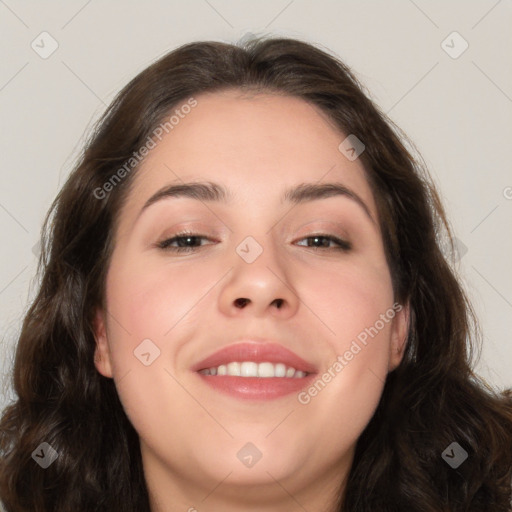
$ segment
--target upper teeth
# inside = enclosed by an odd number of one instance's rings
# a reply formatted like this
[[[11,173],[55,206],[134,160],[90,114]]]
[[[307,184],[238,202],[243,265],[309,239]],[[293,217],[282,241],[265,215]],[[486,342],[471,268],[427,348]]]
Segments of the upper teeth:
[[[222,375],[246,377],[288,377],[301,378],[306,376],[305,372],[296,369],[292,367],[288,367],[282,363],[275,364],[270,362],[264,362],[258,363],[249,361],[247,362],[230,362],[229,364],[200,370],[199,372],[206,375]]]

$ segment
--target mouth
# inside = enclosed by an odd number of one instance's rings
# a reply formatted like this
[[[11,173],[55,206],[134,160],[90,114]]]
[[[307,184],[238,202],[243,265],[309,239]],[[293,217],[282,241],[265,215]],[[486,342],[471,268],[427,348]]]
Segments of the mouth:
[[[192,370],[198,374],[204,383],[216,391],[241,399],[264,400],[279,398],[292,393],[297,393],[309,384],[316,373],[316,368],[293,352],[276,343],[246,343],[233,344],[218,351],[195,365]]]

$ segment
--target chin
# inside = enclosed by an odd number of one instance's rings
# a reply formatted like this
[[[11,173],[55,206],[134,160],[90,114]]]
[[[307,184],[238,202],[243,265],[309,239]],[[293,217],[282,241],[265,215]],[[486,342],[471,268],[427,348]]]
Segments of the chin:
[[[269,429],[264,436],[248,435],[230,441],[228,446],[210,460],[217,461],[212,463],[218,476],[224,478],[230,471],[229,481],[233,483],[260,484],[266,484],[275,479],[280,480],[297,473],[306,461],[300,459],[300,455],[292,442],[285,446],[279,438],[272,440],[268,437]]]

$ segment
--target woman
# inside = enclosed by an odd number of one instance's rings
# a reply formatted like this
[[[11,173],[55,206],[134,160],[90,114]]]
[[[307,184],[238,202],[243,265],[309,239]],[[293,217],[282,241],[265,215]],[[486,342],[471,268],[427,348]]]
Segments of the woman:
[[[19,399],[5,411],[1,423],[0,495],[8,511],[244,511],[510,511],[512,463],[512,395],[489,390],[470,369],[471,348],[478,332],[471,306],[440,248],[450,231],[440,200],[425,171],[405,148],[391,122],[371,103],[346,65],[313,46],[293,39],[260,39],[237,46],[214,42],[191,43],[171,52],[139,74],[119,94],[100,121],[79,162],[51,208],[44,225],[40,291],[25,318],[16,353],[13,384]]]

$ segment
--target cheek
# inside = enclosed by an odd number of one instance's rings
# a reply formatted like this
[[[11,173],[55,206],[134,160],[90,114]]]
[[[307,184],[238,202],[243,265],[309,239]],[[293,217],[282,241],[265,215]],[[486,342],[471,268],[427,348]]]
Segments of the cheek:
[[[316,268],[312,271],[305,272],[300,282],[301,292],[311,311],[316,314],[319,320],[318,324],[324,334],[323,339],[327,340],[336,353],[342,353],[348,348],[347,343],[359,336],[364,339],[365,329],[372,327],[378,322],[377,326],[381,339],[389,338],[390,321],[382,323],[381,316],[393,306],[393,293],[391,279],[387,265],[383,263],[360,260],[354,260],[344,265],[340,265],[336,268],[332,267]],[[382,342],[380,346],[386,345]]]
[[[329,349],[318,379],[298,397],[298,401],[311,416],[319,418],[326,431],[326,442],[342,432],[346,443],[355,442],[370,420],[379,402],[388,370],[389,354],[393,319],[396,313],[393,307],[393,295],[390,275],[386,265],[354,265],[343,267],[337,272],[317,270],[308,278],[305,274],[302,291],[308,306],[318,318],[316,338]]]
[[[189,322],[197,322],[195,305],[212,285],[207,276],[193,272],[187,272],[150,265],[126,260],[116,260],[116,266],[112,265],[107,282],[107,306],[109,310],[109,341],[114,378],[119,396],[127,415],[139,434],[146,439],[154,440],[174,422],[179,425],[179,416],[190,407],[190,397],[175,378],[174,361],[181,348],[180,342],[175,342],[181,329],[190,329]],[[187,432],[194,432],[191,427]]]
[[[109,286],[108,302],[117,320],[131,336],[133,340],[147,338],[158,340],[166,339],[176,324],[182,320],[186,322],[185,316],[192,311],[194,305],[211,285],[211,279],[208,279],[207,272],[190,271],[189,267],[185,272],[176,267],[167,269],[163,266],[155,266],[148,271],[149,265],[119,264],[116,272],[109,275],[108,288]]]

